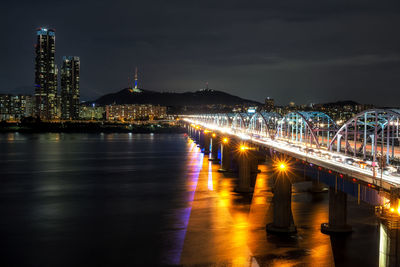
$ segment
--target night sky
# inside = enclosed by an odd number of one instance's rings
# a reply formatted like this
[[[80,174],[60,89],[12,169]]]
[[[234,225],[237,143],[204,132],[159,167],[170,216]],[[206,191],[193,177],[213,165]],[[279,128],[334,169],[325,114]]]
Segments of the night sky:
[[[83,100],[95,99],[103,94],[116,91],[127,86],[129,75],[132,79],[135,66],[139,67],[142,87],[150,90],[183,92],[204,88],[207,80],[211,88],[224,91],[243,97],[261,101],[268,96],[275,98],[278,104],[287,104],[290,100],[299,103],[317,103],[350,99],[363,103],[370,103],[383,106],[400,106],[400,1],[385,1],[347,0],[325,1],[297,0],[285,1],[187,0],[131,1],[71,0],[67,1],[33,0],[16,1],[1,1],[0,20],[3,29],[0,47],[2,52],[0,72],[0,93],[33,92],[34,76],[34,45],[36,38],[35,28],[42,26],[56,29],[56,58],[60,68],[62,56],[67,55],[79,56],[81,60],[81,95]]]

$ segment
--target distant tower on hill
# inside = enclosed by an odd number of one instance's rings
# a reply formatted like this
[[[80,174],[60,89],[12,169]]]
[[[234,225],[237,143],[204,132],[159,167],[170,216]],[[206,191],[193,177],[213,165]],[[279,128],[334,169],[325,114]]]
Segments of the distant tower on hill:
[[[134,85],[134,89],[138,89],[138,69],[136,66],[135,70]]]
[[[135,71],[134,80],[134,84],[132,89],[130,89],[132,93],[133,92],[138,92],[138,93],[142,92],[142,90],[138,88],[138,69],[136,66]]]

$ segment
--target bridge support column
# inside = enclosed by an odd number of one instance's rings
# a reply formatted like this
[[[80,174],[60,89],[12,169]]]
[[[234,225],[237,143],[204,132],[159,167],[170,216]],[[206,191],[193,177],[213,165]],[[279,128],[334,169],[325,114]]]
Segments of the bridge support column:
[[[382,219],[380,225],[379,253],[379,260],[380,266],[390,267],[399,266],[400,264],[400,223],[399,218],[395,218],[391,219],[389,218],[387,219]]]
[[[293,233],[297,232],[294,222],[291,207],[291,202],[292,184],[287,175],[285,174],[276,176],[273,191],[274,194],[273,199],[273,223],[267,224],[266,229],[268,233]]]
[[[209,154],[210,152],[210,136],[208,131],[206,130],[205,130],[201,132],[203,138],[201,139],[203,139],[201,149],[202,149],[204,154]]]
[[[251,165],[252,167],[251,160],[251,154],[246,152],[249,152],[247,151],[243,152],[240,152],[240,155],[238,155],[238,167],[239,171],[238,178],[238,185],[235,191],[238,192],[244,193],[248,193],[252,192],[253,188],[251,186]]]
[[[257,174],[261,171],[258,168],[258,159],[257,155],[253,152],[251,152],[251,156],[249,160],[252,162],[250,162],[251,172],[251,187],[255,188],[256,181],[257,177]]]
[[[191,138],[192,136],[192,128],[190,124],[185,124],[185,127],[187,131],[187,136]]]
[[[197,144],[199,144],[198,134],[196,129],[194,127],[190,127],[191,131],[191,135],[190,135],[192,140]]]
[[[216,163],[219,163],[218,152],[219,143],[217,135],[214,133],[213,132],[211,139],[211,158],[209,158],[209,161],[212,161]]]
[[[198,147],[203,148],[204,144],[204,137],[202,133],[202,130],[196,129],[195,130],[195,140],[198,145]]]
[[[329,223],[321,223],[321,232],[326,234],[343,233],[348,233],[352,231],[352,227],[347,224],[347,197],[346,193],[340,191],[336,191],[334,187],[329,187]]]
[[[222,172],[232,171],[231,170],[231,146],[229,145],[229,141],[227,138],[223,138],[223,140],[221,144],[221,168],[217,171]]]

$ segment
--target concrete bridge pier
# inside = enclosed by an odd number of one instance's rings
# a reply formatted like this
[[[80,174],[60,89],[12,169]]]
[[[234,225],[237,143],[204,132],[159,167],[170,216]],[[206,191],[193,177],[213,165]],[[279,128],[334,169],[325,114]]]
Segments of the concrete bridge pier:
[[[232,153],[230,154],[231,158],[231,168],[234,173],[238,173],[239,171],[239,154],[236,149],[233,148],[236,146],[231,145],[231,151]]]
[[[250,159],[250,165],[251,171],[250,169],[251,175],[251,187],[255,188],[256,180],[257,178],[257,174],[261,172],[258,168],[258,157],[255,152],[251,151],[249,151],[251,155],[249,161]]]
[[[335,187],[329,187],[329,223],[321,223],[321,232],[326,234],[345,233],[349,233],[352,231],[352,227],[347,224],[347,194],[343,192],[335,190]]]
[[[251,153],[248,152],[250,151],[240,151],[238,157],[238,184],[235,190],[236,192],[247,193],[251,193],[254,189],[251,185],[251,178],[252,162]]]
[[[198,144],[198,134],[195,128],[191,126],[190,127],[190,136],[193,141]]]
[[[273,198],[273,223],[267,224],[266,229],[268,233],[284,234],[288,234],[297,232],[294,222],[291,208],[291,204],[292,184],[287,174],[283,173],[278,175],[275,179],[275,183],[273,190],[274,195]]]
[[[231,146],[228,138],[223,138],[221,144],[220,148],[221,150],[221,168],[217,171],[222,172],[232,171],[231,166],[231,155],[232,151],[231,150]]]
[[[195,140],[198,145],[198,147],[202,148],[204,145],[204,137],[202,133],[202,130],[196,129],[195,130],[195,136],[196,136]]]
[[[211,161],[215,163],[219,163],[220,161],[218,157],[219,141],[219,140],[218,136],[214,133],[212,133],[211,136],[211,158],[209,158],[209,161]]]
[[[380,228],[379,253],[379,260],[380,266],[390,267],[395,266],[400,266],[400,223],[399,218],[388,218],[386,219],[381,219]]]
[[[204,154],[209,154],[210,152],[210,138],[209,131],[207,130],[205,130],[201,132],[202,137],[201,148]]]

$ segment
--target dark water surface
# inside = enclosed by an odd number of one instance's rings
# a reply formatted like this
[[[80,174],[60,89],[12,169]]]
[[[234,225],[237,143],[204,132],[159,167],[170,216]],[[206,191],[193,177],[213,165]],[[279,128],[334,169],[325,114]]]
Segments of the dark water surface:
[[[267,235],[264,226],[272,220],[270,179],[267,166],[259,165],[262,173],[258,175],[254,196],[233,193],[234,177],[217,173],[218,165],[211,164],[193,143],[182,135],[174,134],[157,135],[107,134],[0,134],[0,266],[158,266],[162,265],[205,266],[378,266],[379,256],[379,226],[372,207],[361,204],[349,197],[348,209],[349,221],[354,230],[352,235],[341,238],[332,238],[320,232],[320,224],[328,221],[328,194],[312,194],[305,192],[309,183],[295,184],[292,208],[298,233],[286,238]]]

